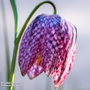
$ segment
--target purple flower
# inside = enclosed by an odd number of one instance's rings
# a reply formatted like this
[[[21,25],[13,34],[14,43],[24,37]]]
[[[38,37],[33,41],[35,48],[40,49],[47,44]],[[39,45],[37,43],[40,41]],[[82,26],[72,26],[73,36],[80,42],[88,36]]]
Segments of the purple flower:
[[[38,16],[31,22],[31,23],[28,27],[23,35],[20,46],[19,51],[19,61],[20,70],[23,77],[26,73],[28,75],[30,79],[32,79],[37,76],[44,71],[48,77],[49,76],[52,75],[53,79],[54,87],[57,88],[60,86],[68,74],[70,70],[74,60],[76,45],[77,31],[74,25],[72,24],[71,24],[64,19],[62,18],[58,15],[48,15],[42,14]]]

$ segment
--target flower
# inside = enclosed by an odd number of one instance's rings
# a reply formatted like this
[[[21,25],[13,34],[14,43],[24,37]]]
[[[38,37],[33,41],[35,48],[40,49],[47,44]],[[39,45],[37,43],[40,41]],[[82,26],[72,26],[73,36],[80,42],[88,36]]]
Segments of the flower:
[[[28,27],[23,35],[20,46],[19,51],[19,58],[18,62],[19,62],[20,69],[22,76],[25,76],[26,73],[29,77],[31,79],[35,78],[37,76],[44,71],[48,77],[49,76],[52,75],[53,79],[54,87],[57,88],[60,86],[68,74],[72,66],[74,59],[76,47],[76,45],[77,31],[74,25],[68,22],[64,19],[62,18],[58,15],[48,15],[42,14],[38,16],[37,16],[31,23]]]

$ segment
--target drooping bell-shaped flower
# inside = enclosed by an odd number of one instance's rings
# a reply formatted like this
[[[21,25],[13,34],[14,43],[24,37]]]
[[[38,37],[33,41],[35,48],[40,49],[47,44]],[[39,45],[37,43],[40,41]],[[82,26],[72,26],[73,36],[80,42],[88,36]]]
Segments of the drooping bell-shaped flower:
[[[30,79],[32,79],[37,76],[44,71],[48,77],[49,76],[52,75],[53,79],[54,87],[57,88],[60,86],[68,74],[72,66],[74,60],[76,45],[77,31],[74,25],[72,24],[71,24],[64,19],[62,18],[58,15],[48,15],[42,14],[38,16],[37,16],[31,23],[28,27],[23,35],[20,46],[19,51],[19,63],[21,74],[24,76],[26,74],[28,75]]]

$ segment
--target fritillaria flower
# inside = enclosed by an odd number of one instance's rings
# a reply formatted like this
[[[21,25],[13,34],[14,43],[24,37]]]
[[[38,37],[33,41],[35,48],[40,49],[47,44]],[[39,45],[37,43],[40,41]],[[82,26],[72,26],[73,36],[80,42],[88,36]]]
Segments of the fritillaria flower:
[[[52,75],[53,79],[54,87],[57,88],[60,86],[65,79],[69,72],[72,66],[74,60],[76,45],[77,31],[74,25],[68,22],[64,19],[62,18],[58,15],[48,15],[42,14],[38,16],[31,22],[31,23],[28,27],[23,35],[20,46],[19,51],[19,63],[20,69],[22,76],[28,75],[31,80],[43,72],[48,76]]]

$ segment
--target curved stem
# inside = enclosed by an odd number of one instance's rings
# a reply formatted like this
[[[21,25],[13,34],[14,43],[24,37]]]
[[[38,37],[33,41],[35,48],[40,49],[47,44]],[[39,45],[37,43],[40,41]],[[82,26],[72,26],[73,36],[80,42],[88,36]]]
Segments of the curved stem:
[[[10,0],[11,2],[12,7],[14,12],[14,18],[16,19],[15,22],[15,40],[13,54],[11,67],[10,74],[9,82],[12,82],[14,81],[14,75],[15,69],[16,59],[18,47],[21,37],[29,21],[37,9],[42,5],[46,3],[48,3],[52,5],[54,9],[54,14],[56,14],[56,8],[54,4],[50,1],[46,1],[42,2],[35,7],[28,17],[21,30],[17,38],[17,21],[18,23],[17,19],[18,21],[17,16],[17,11],[15,3],[15,0]],[[12,90],[12,86],[13,88],[12,84],[13,83],[9,84],[11,85],[8,89],[8,90]]]
[[[18,36],[18,44],[24,31],[29,21],[37,9],[42,5],[46,3],[48,3],[52,5],[54,10],[54,13],[52,14],[56,14],[57,12],[55,5],[50,1],[46,1],[42,2],[35,7],[32,11],[28,17],[21,30]]]
[[[15,69],[16,59],[17,54],[18,44],[16,42],[17,38],[17,34],[18,24],[18,17],[16,5],[15,0],[10,0],[11,5],[13,10],[14,15],[15,27],[15,37],[14,48],[13,53],[12,62],[11,66],[10,73],[9,81],[11,86],[7,89],[10,90],[12,90],[12,83],[14,80],[14,73]]]
[[[18,17],[16,5],[15,0],[10,0],[11,5],[13,10],[14,15],[15,27],[15,40],[17,36],[18,23]]]

